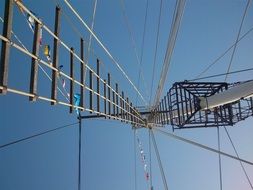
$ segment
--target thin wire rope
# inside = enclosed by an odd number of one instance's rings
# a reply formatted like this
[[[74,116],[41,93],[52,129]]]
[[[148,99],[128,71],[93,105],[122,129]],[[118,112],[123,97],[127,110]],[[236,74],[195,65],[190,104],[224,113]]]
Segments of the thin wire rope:
[[[239,157],[239,155],[235,146],[229,133],[226,127],[224,126],[225,131],[233,148],[235,153],[237,157],[238,159]],[[253,190],[253,186],[249,177],[246,171],[246,170],[243,165],[241,161],[239,161],[242,169],[249,184],[252,190]]]
[[[141,69],[143,63],[144,47],[146,33],[147,19],[148,14],[149,0],[147,0],[146,3],[145,14],[144,23],[142,37],[141,49],[140,64],[138,76],[137,86],[139,90],[140,87],[140,83]],[[138,95],[136,92],[136,104],[137,106],[138,99]]]
[[[95,19],[97,4],[97,0],[94,0],[94,5],[92,19],[91,28],[92,32],[94,28]],[[91,33],[89,36],[88,50],[87,55],[87,59],[86,61],[88,66],[89,62],[90,52],[92,37]],[[86,77],[87,69],[85,66],[84,75],[84,80],[86,80]]]
[[[81,116],[79,112],[79,119],[78,117],[79,122],[77,123],[79,123],[78,132],[79,137],[78,152],[78,190],[81,190],[81,147],[82,149],[81,145],[82,133],[81,127],[82,129],[82,121],[80,117]]]
[[[152,179],[152,154],[151,150],[152,152],[151,147],[151,129],[149,129],[149,156],[150,170],[150,190],[154,190],[151,188],[153,188]]]
[[[134,178],[135,190],[137,190],[137,170],[136,155],[136,129],[135,127],[133,131],[134,131],[133,135],[134,133],[133,137],[134,135]]]
[[[62,12],[64,17],[65,17],[66,20],[69,24],[73,30],[77,35],[78,36],[83,39],[84,39],[83,35],[81,33],[75,25],[70,17],[66,14],[64,10],[60,11]],[[89,55],[91,51],[93,56],[95,54],[93,49],[90,46],[90,44],[89,44],[87,57],[86,64],[88,67],[89,56]],[[86,78],[87,68],[85,65],[84,70],[84,83],[85,85]],[[58,5],[58,1],[57,0],[53,0],[51,1],[55,1],[54,2],[56,6]],[[94,14],[96,7],[96,3],[95,5],[93,15],[93,20],[94,18]],[[97,58],[99,57],[95,55],[96,59]],[[96,1],[95,3],[98,1],[96,0],[94,1]],[[92,29],[93,31],[93,27],[92,25]],[[86,41],[83,42],[86,43]],[[92,51],[90,50],[92,49]],[[92,22],[93,24],[93,21]]]
[[[157,146],[156,142],[152,129],[151,130],[151,134],[152,140],[156,155],[158,162],[158,163],[162,177],[162,179],[164,187],[165,190],[168,190],[168,187],[165,175],[162,164],[159,152]]]
[[[78,32],[76,32],[81,38],[85,38],[81,35],[81,32],[77,29],[73,23],[73,22],[70,17],[66,14],[64,10],[62,10],[63,14],[66,18],[70,25],[73,29],[73,30]],[[102,66],[103,66],[104,70],[106,70],[110,73],[112,73],[109,68],[107,68],[105,64],[104,64],[102,60],[101,61],[98,55],[97,55],[92,47],[93,46],[90,46],[89,51],[92,55],[94,58],[99,59]],[[112,91],[111,87],[106,84],[108,88],[109,87]],[[53,0],[55,3],[57,6],[56,0]],[[111,75],[111,80],[112,82],[113,78]],[[94,71],[89,68],[88,69],[89,69],[93,72]],[[118,94],[120,97],[120,95],[115,92],[117,96]],[[103,79],[102,82],[104,82]],[[121,96],[120,99],[122,99]],[[124,99],[123,100],[124,102]]]
[[[69,24],[70,26],[76,34],[80,37],[84,39],[83,35],[81,33],[73,23],[72,19],[64,12],[66,11],[61,11],[63,16],[64,16],[66,20]],[[55,4],[55,6],[58,6],[59,4],[58,0],[52,0]]]
[[[69,16],[64,12],[66,11],[62,11],[63,14],[62,14],[65,18],[66,20],[69,24],[75,33],[80,37],[84,39],[83,35],[81,33],[73,23],[73,22]]]
[[[162,130],[156,128],[152,128],[155,130],[165,135],[178,140],[184,142],[201,148],[218,154],[220,153],[222,155],[230,158],[236,160],[241,161],[250,165],[253,165],[253,162],[248,161],[237,157],[221,151],[219,151],[215,149],[204,145],[187,139],[173,134],[169,132],[166,132]]]
[[[251,32],[253,31],[253,27],[250,29],[239,38],[237,42],[232,45],[225,51],[219,56],[210,64],[198,75],[194,78],[199,78],[205,73],[214,65],[229,52],[231,49],[243,39]]]
[[[14,32],[13,29],[11,32],[15,38],[26,51],[28,51],[28,50],[24,44]],[[39,67],[42,71],[47,77],[51,82],[52,80],[52,79],[40,64],[38,64]],[[61,89],[57,86],[57,88],[62,95],[64,97],[65,97],[67,101],[69,101],[68,97],[63,93]],[[0,17],[0,21],[3,23],[4,23],[4,19],[3,21],[2,17]]]
[[[157,60],[157,54],[158,46],[159,38],[160,30],[161,16],[162,10],[163,0],[160,0],[160,3],[159,14],[157,28],[156,41],[155,50],[153,64],[152,71],[152,75],[151,86],[150,95],[149,104],[151,107],[152,96],[153,92],[154,80],[155,71],[155,67]]]
[[[77,35],[78,36],[83,39],[85,39],[83,35],[82,35],[80,31],[74,24],[72,20],[64,10],[61,10],[62,13],[66,20],[69,24],[70,26]],[[99,59],[99,57],[95,52],[92,46],[92,44],[89,49],[89,53],[91,53],[95,58]],[[56,0],[51,0],[55,3],[56,7],[58,5],[58,1]],[[108,70],[110,69],[105,67],[106,70]],[[85,41],[83,42],[87,44],[87,42]],[[86,66],[85,68],[87,69]]]
[[[219,158],[219,174],[220,186],[220,190],[222,190],[223,185],[221,184],[223,184],[222,181],[222,169],[221,160],[221,156],[219,152],[218,156]],[[220,132],[219,127],[217,127],[217,133],[218,147],[218,151],[220,152]]]
[[[159,103],[163,90],[166,78],[170,67],[172,55],[173,54],[177,38],[183,15],[186,2],[186,0],[178,0],[176,3],[176,5],[172,22],[171,30],[170,30],[168,42],[163,64],[159,81],[157,88],[155,97],[154,101],[154,105],[157,107]]]
[[[246,5],[242,19],[240,25],[236,40],[235,46],[234,46],[232,54],[230,60],[227,71],[228,74],[230,71],[230,69],[232,64],[236,49],[237,45],[241,32],[245,17],[246,17],[246,14],[251,1],[252,0],[248,0],[247,4]],[[227,78],[228,75],[225,76],[225,80],[226,82]]]
[[[76,34],[80,37],[84,39],[84,38],[81,33],[75,26],[73,22],[70,17],[66,14],[64,10],[62,10],[62,12],[67,21],[70,25],[74,32],[76,32]],[[90,54],[91,52],[93,56],[97,59],[99,59],[99,57],[95,54],[94,49],[91,48],[91,46],[90,44],[88,49]],[[94,21],[96,10],[97,2],[95,2],[93,13],[92,30],[94,25]],[[112,89],[112,87],[106,84],[106,86],[110,88],[115,94],[119,96],[119,98],[125,102],[126,103],[127,103],[121,96]],[[85,68],[84,83],[85,85],[86,77],[85,78],[87,70],[86,64],[88,67],[88,57],[86,62]],[[111,73],[109,68],[106,68],[105,64],[100,60],[101,65],[102,65],[105,70],[108,70],[109,73]],[[51,0],[55,3],[56,7],[58,4],[57,0]],[[111,80],[112,82],[113,78],[111,75]],[[94,71],[89,68],[93,73]],[[104,83],[104,80],[101,81]],[[87,55],[90,56],[90,55],[91,54]],[[99,78],[100,80],[102,79],[100,78]],[[130,104],[129,105],[130,107]]]
[[[143,85],[145,89],[147,97],[148,97],[148,95],[147,84],[142,71],[141,67],[141,63],[140,59],[138,55],[136,43],[131,25],[126,12],[126,8],[125,5],[124,0],[120,0],[120,5],[123,15],[124,18],[124,22],[126,26],[128,32],[131,40],[132,48],[133,48],[136,59],[139,66],[139,69],[142,81],[143,81]]]
[[[79,123],[77,122],[74,123],[62,126],[52,129],[42,132],[41,132],[37,134],[32,135],[24,138],[22,138],[18,140],[13,141],[2,145],[0,145],[0,149],[11,146],[12,145],[25,141],[30,140],[28,139],[33,139],[33,138],[41,136],[49,133],[63,129],[77,124]]]
[[[73,30],[80,38],[84,39],[84,37],[83,36],[79,30],[74,24],[72,20],[67,14],[64,10],[61,10],[61,13],[62,11],[64,17],[65,17],[67,22],[68,22],[70,26]],[[109,68],[107,68],[105,64],[104,64],[102,60],[101,61],[98,55],[97,55],[92,47],[92,45],[91,43],[89,50],[89,56],[91,56],[91,55],[95,58],[100,60],[100,62],[104,69],[108,71],[110,73],[112,73]],[[51,0],[54,1],[56,6],[58,5],[57,0]],[[87,44],[87,42],[85,41],[83,42]],[[88,58],[87,60],[87,66],[88,64]],[[86,71],[87,71],[86,65],[85,67]],[[111,75],[111,79],[112,81],[112,77]],[[85,82],[87,80],[83,81]],[[85,77],[83,78],[85,79]]]
[[[120,71],[121,71],[128,81],[139,95],[145,104],[147,104],[147,102],[144,98],[140,92],[134,84],[126,73],[116,60],[105,46],[98,38],[95,34],[88,26],[80,16],[70,3],[66,0],[64,0],[65,3],[76,16],[84,26],[92,35],[98,43],[104,50],[106,53],[110,58],[116,65]]]
[[[94,27],[95,17],[96,14],[97,0],[93,0],[95,1],[94,4],[93,14],[92,19],[91,29],[93,32]],[[88,50],[88,56],[89,54],[91,44],[92,36],[90,33],[89,39]]]
[[[197,78],[189,80],[187,81],[194,81],[206,79],[218,77],[226,75],[230,75],[239,73],[243,72],[252,71],[253,69],[253,68],[248,68],[250,69],[246,69],[234,71],[228,73],[224,73],[213,75],[208,76],[204,77]]]

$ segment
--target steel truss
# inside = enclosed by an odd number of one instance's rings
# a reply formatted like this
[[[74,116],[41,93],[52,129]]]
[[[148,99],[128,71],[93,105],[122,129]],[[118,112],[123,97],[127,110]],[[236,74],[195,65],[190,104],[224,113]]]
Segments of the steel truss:
[[[248,117],[253,115],[253,102],[252,97],[244,99],[240,99],[234,102],[227,104],[218,106],[214,108],[208,109],[202,109],[200,105],[201,98],[209,97],[227,90],[241,83],[231,84],[226,83],[222,82],[191,82],[186,81],[174,83],[172,87],[167,94],[161,101],[158,107],[154,109],[152,113],[149,117],[149,121],[153,120],[156,123],[164,125],[168,124],[172,125],[174,129],[191,128],[210,127],[227,126],[231,126],[238,122],[247,118]]]

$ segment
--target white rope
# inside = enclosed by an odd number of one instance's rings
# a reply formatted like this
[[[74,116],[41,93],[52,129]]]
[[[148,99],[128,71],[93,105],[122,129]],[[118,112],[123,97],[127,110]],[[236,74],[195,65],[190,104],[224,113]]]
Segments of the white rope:
[[[164,60],[163,66],[161,72],[159,83],[157,88],[156,95],[154,100],[154,104],[156,107],[159,103],[162,92],[164,87],[165,81],[167,77],[168,71],[171,61],[172,54],[175,46],[175,44],[177,37],[178,32],[182,18],[186,1],[184,0],[178,0],[176,5],[174,14],[171,28],[169,36],[169,39],[167,44],[167,48]]]
[[[98,43],[104,50],[111,59],[116,65],[126,78],[136,91],[139,95],[145,104],[147,104],[147,102],[143,97],[142,95],[125,72],[116,60],[111,54],[109,51],[104,45],[98,38],[95,34],[88,26],[80,16],[75,10],[70,3],[66,0],[63,1],[66,3],[66,4],[76,16],[81,22],[85,27],[92,35]]]

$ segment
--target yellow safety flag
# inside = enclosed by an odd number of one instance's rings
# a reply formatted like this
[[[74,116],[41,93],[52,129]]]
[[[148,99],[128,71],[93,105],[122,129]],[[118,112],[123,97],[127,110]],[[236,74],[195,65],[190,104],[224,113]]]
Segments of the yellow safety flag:
[[[49,45],[45,45],[44,48],[44,54],[49,57],[50,57],[50,46]]]

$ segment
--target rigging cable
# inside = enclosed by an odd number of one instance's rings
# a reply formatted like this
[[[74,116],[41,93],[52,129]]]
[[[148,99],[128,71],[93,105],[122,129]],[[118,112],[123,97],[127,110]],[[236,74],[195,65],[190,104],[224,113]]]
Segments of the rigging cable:
[[[71,18],[66,14],[64,10],[61,10],[62,13],[66,20],[69,24],[70,26],[73,30],[80,38],[84,39],[83,35],[81,33],[78,29],[74,24]],[[99,57],[95,52],[90,43],[88,50],[88,57],[89,57],[91,53],[93,57],[94,56],[97,59],[99,59]],[[95,16],[97,3],[96,1],[94,5],[93,16],[92,27],[91,27],[93,31],[93,29]],[[84,85],[85,83],[86,79],[85,75],[86,77],[87,68],[89,68],[88,65],[88,59],[90,58],[87,58],[86,64],[84,68],[85,68],[84,77]],[[108,71],[110,73],[112,73],[109,68],[106,68],[105,64],[100,59],[100,62],[104,69]],[[56,0],[51,0],[55,3],[56,7],[58,5],[58,1]],[[112,80],[112,75],[111,77],[111,82]],[[84,43],[87,43],[85,40]]]
[[[215,64],[228,53],[231,49],[243,39],[251,32],[253,31],[253,26],[252,28],[248,30],[245,34],[240,37],[237,42],[232,45],[224,52],[219,56],[209,65],[198,75],[194,78],[199,78],[205,73]]]
[[[164,131],[156,128],[154,128],[155,130],[160,132],[161,133],[165,135],[173,138],[186,143],[196,146],[209,151],[219,154],[219,153],[224,156],[231,158],[235,160],[238,160],[242,162],[246,163],[250,165],[253,165],[253,162],[248,161],[235,156],[229,154],[221,151],[219,151],[215,149],[204,145],[191,140],[189,140],[185,138],[175,135],[169,132]]]
[[[82,131],[81,132],[82,125],[82,121],[80,113],[79,114],[79,118],[78,116],[79,123],[78,121],[79,125],[78,132],[79,137],[78,152],[78,190],[81,190],[81,145]]]
[[[186,0],[178,0],[175,7],[173,19],[168,41],[167,46],[166,53],[164,58],[164,62],[163,64],[159,82],[158,85],[154,101],[154,105],[157,106],[159,103],[164,86],[166,78],[167,78],[168,71],[171,61],[172,53],[173,53],[177,37],[181,22],[185,6]]]
[[[249,69],[238,70],[227,73],[223,73],[214,75],[212,75],[204,77],[197,78],[189,80],[187,80],[191,82],[194,81],[201,80],[211,78],[220,77],[221,76],[234,74],[248,71],[252,71],[253,69],[253,68],[249,68]]]
[[[19,143],[33,138],[46,134],[65,128],[78,124],[78,122],[76,122],[74,123],[62,126],[52,129],[42,132],[41,132],[37,134],[32,135],[24,138],[22,138],[18,140],[16,140],[6,144],[0,145],[0,149],[7,147],[11,145]]]
[[[251,0],[248,0],[247,4],[245,8],[243,16],[241,21],[239,30],[237,35],[236,42],[235,46],[234,46],[232,54],[230,60],[227,71],[227,73],[229,72],[231,67],[234,56],[238,41],[239,37],[240,37],[241,31],[244,21],[248,8],[250,4]],[[227,79],[227,74],[225,77],[225,82]]]
[[[226,127],[224,125],[224,128],[229,139],[232,146],[237,157],[239,158],[239,155],[234,144],[230,135]],[[242,169],[244,173],[251,188],[253,190],[253,186],[247,173],[241,161],[239,161]]]
[[[73,22],[69,16],[62,10],[61,11],[66,20],[69,24],[73,30],[79,37],[83,38],[82,34],[81,33],[73,23]],[[58,0],[52,0],[55,4],[55,6],[59,6],[59,4]]]
[[[136,128],[134,128],[134,170],[135,184],[135,190],[137,190],[137,170],[136,155]]]
[[[153,91],[154,79],[155,71],[155,67],[157,59],[157,54],[158,46],[159,38],[160,28],[161,16],[162,10],[163,0],[160,0],[160,7],[158,21],[157,29],[156,40],[155,52],[154,57],[152,71],[151,89],[150,95],[149,104],[151,107],[151,103]]]
[[[97,0],[94,0],[94,5],[92,19],[91,28],[92,32],[94,29],[94,25],[96,12],[97,4]],[[91,33],[89,37],[88,50],[87,59],[86,63],[88,66],[89,62],[90,51],[91,45],[92,37]],[[84,82],[85,84],[87,69],[87,67],[85,67],[84,74]]]
[[[146,3],[145,13],[144,24],[142,38],[141,51],[140,64],[138,76],[137,88],[139,89],[140,85],[141,68],[143,62],[144,46],[145,39],[146,33],[147,17],[148,14],[149,0],[147,0]],[[136,106],[137,104],[138,98],[138,94],[136,92]]]
[[[218,157],[219,155],[219,170],[220,184],[220,190],[222,190],[222,171],[221,160],[221,156],[219,152]],[[220,134],[219,125],[217,128],[218,145],[218,151],[220,152]]]
[[[165,190],[168,190],[168,187],[165,175],[162,164],[161,160],[157,146],[156,142],[152,129],[151,130],[151,135],[153,144],[155,151],[157,157],[158,163],[162,177],[163,182]]]
[[[105,46],[98,38],[96,35],[88,26],[84,21],[73,7],[68,1],[69,0],[64,0],[65,4],[67,5],[80,21],[84,26],[92,35],[98,43],[104,50],[109,57],[122,73],[132,86],[139,95],[145,104],[147,104],[147,102],[144,98],[140,92],[134,84],[126,73],[116,60]]]
[[[126,11],[126,9],[125,5],[124,0],[120,0],[120,5],[123,15],[126,26],[127,29],[131,40],[132,45],[135,55],[137,62],[139,66],[140,75],[143,82],[143,85],[146,91],[146,95],[148,96],[147,84],[145,79],[144,76],[144,75],[141,68],[141,64],[142,64],[138,55],[136,44],[136,42],[134,38],[133,31],[130,24]],[[139,85],[138,88],[139,90]]]
[[[150,169],[150,190],[153,190],[152,177],[152,165],[151,160],[152,162],[152,158],[151,155],[152,157],[151,146],[151,129],[149,129],[149,155]]]
[[[64,10],[61,10],[62,13],[66,20],[69,24],[70,26],[73,30],[80,38],[85,39],[79,30],[74,24],[71,18],[66,14]],[[91,47],[93,46],[90,46],[89,51],[90,54],[91,52],[93,56],[97,58],[99,57],[98,54],[97,56],[93,48]],[[58,1],[56,0],[51,0],[54,1],[56,6],[58,5]],[[87,44],[87,42],[85,41],[83,42]],[[85,67],[86,70],[88,67]],[[108,67],[107,70],[109,70]]]

